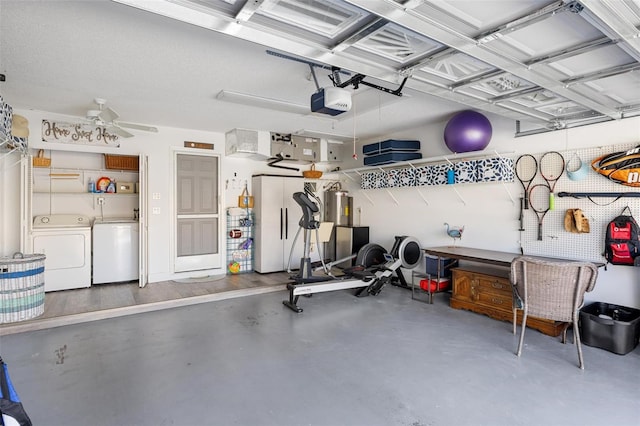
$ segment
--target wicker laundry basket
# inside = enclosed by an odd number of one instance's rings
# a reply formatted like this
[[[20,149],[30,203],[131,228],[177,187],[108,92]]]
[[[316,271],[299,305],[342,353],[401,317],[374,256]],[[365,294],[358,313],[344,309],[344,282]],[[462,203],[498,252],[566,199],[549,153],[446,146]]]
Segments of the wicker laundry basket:
[[[25,255],[17,253],[11,258],[5,257],[0,259],[0,324],[28,320],[44,314],[44,302],[45,298],[44,283],[44,264],[46,256],[42,254]]]

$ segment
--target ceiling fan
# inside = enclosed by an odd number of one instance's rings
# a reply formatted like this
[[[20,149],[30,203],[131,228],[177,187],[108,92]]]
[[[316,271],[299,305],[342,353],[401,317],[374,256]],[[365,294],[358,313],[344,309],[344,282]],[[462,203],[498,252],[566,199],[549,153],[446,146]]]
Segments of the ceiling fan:
[[[159,132],[156,127],[149,126],[132,123],[118,121],[119,114],[109,107],[105,106],[107,100],[100,98],[95,98],[94,101],[98,108],[99,109],[91,109],[87,111],[86,116],[87,120],[91,121],[93,124],[104,127],[109,131],[125,138],[133,137],[134,135],[123,128],[127,128],[152,132]]]

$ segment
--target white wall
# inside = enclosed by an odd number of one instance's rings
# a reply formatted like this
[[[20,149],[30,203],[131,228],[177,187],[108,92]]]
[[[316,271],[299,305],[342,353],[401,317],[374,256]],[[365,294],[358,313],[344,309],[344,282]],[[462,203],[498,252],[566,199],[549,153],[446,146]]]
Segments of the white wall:
[[[343,179],[354,198],[354,212],[361,208],[362,226],[370,226],[371,240],[390,248],[395,235],[410,235],[418,238],[424,247],[432,246],[451,245],[452,241],[445,233],[444,222],[466,227],[460,245],[501,251],[520,252],[519,215],[519,198],[523,190],[518,181],[509,184],[495,183],[461,184],[452,186],[425,187],[417,188],[402,188],[363,190],[359,189],[359,180]],[[489,116],[493,129],[493,137],[485,152],[497,151],[512,159],[524,153],[538,154],[551,150],[565,151],[581,148],[623,144],[640,144],[640,118],[629,119],[524,137],[514,138],[515,122],[496,116]],[[600,301],[640,308],[640,268],[610,265],[601,269],[595,290],[587,295],[588,300]],[[451,155],[442,138],[445,122],[388,135],[385,139],[421,139],[423,158]],[[630,206],[635,217],[640,221],[640,201],[636,198],[626,198],[615,203],[621,209],[626,205]],[[362,167],[362,145],[376,141],[367,140],[357,144],[358,161],[349,161],[344,164],[344,169]],[[565,214],[559,208],[550,214]],[[579,251],[571,258],[582,258]],[[601,223],[592,223],[592,227],[606,225]],[[559,185],[555,192],[566,190]],[[563,239],[558,239],[556,244],[564,244]],[[593,192],[603,191],[592,187]],[[349,146],[348,153],[354,151]]]
[[[135,131],[136,136],[128,139],[122,139],[120,148],[45,142],[41,141],[41,123],[43,119],[65,122],[80,122],[80,118],[59,115],[41,111],[15,110],[15,113],[25,116],[29,121],[30,136],[29,145],[34,154],[39,148],[88,153],[104,153],[139,155],[145,154],[149,156],[148,193],[148,234],[149,260],[148,267],[149,281],[154,282],[185,277],[194,274],[173,274],[170,240],[172,226],[170,213],[172,208],[171,200],[172,158],[174,150],[182,148],[185,141],[194,141],[214,144],[214,152],[222,156],[222,204],[227,207],[236,206],[242,185],[246,180],[250,189],[252,173],[269,173],[287,175],[297,175],[301,173],[268,167],[265,162],[238,158],[224,158],[224,134],[163,127],[159,127],[159,133],[151,133]],[[19,155],[15,153],[0,159],[0,256],[8,256],[20,250],[20,180]],[[197,271],[195,275],[226,273],[225,261],[222,268],[208,271]],[[77,164],[78,168],[95,168],[96,164]],[[151,214],[153,208],[160,208],[160,214]],[[160,194],[159,200],[151,198],[154,193]],[[225,223],[225,212],[221,212],[221,220]],[[92,207],[95,216],[99,216],[99,211]],[[77,212],[91,215],[91,211]],[[238,187],[232,185],[234,179]]]
[[[519,198],[522,191],[518,182],[506,184],[496,183],[468,184],[425,188],[420,190],[426,201],[412,188],[390,190],[393,198],[384,190],[360,190],[358,176],[331,173],[322,178],[340,180],[354,197],[354,211],[361,210],[361,224],[355,216],[354,223],[370,227],[371,241],[390,248],[395,235],[413,235],[426,247],[452,244],[444,231],[443,222],[465,226],[462,244],[471,247],[517,252],[520,246],[518,228]],[[182,146],[184,140],[214,143],[216,152],[223,156],[222,178],[224,187],[229,183],[228,189],[223,190],[225,206],[235,206],[241,188],[231,186],[234,178],[239,185],[246,179],[250,187],[252,173],[265,173],[299,175],[297,172],[271,168],[262,162],[238,158],[224,158],[224,134],[159,127],[159,134],[136,132],[136,136],[122,141],[122,148],[103,150],[120,154],[149,154],[148,196],[160,192],[160,200],[148,199],[149,213],[153,207],[160,207],[160,215],[149,215],[149,274],[151,282],[176,278],[171,272],[170,229],[171,150]],[[606,145],[639,143],[640,139],[640,118],[618,121],[514,139],[515,122],[495,116],[489,116],[494,130],[492,141],[485,151],[507,152],[506,156],[514,158],[523,153],[539,153],[551,150],[565,150]],[[1,255],[8,255],[19,249],[19,168],[5,166],[16,159],[11,156],[4,159],[0,185],[0,231]],[[640,268],[610,265],[606,271],[601,269],[596,289],[588,295],[589,299],[640,308]],[[445,122],[396,133],[384,138],[421,139],[423,158],[450,154],[442,139]],[[37,111],[15,111],[30,120],[30,146],[97,152],[103,151],[92,147],[45,143],[40,141],[40,123],[43,118],[71,121],[75,119]],[[358,161],[351,160],[352,147],[348,143],[344,147],[345,161],[339,166],[343,169],[362,167],[362,144],[375,141],[361,141],[357,143]],[[640,204],[631,198],[632,212],[640,219]]]

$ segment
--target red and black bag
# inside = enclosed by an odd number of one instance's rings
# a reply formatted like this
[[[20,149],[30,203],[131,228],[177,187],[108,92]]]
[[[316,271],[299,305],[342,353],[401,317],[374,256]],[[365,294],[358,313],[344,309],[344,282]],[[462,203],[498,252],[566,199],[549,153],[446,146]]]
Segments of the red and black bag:
[[[631,214],[631,212],[628,206],[623,209],[620,215],[609,222],[606,229],[604,255],[608,263],[619,265],[634,265],[640,266],[640,228]],[[629,214],[625,215],[626,210]]]

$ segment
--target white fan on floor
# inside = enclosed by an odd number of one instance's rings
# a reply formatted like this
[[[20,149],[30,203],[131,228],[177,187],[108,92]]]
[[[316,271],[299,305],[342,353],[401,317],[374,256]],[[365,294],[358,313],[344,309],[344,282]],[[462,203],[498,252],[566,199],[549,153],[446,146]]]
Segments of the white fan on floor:
[[[99,109],[92,109],[87,111],[86,118],[96,125],[105,127],[109,131],[125,138],[133,137],[134,135],[123,128],[125,128],[153,132],[159,132],[156,127],[149,126],[132,123],[118,121],[119,114],[111,108],[105,106],[107,100],[100,98],[95,98],[94,101],[98,108]]]

